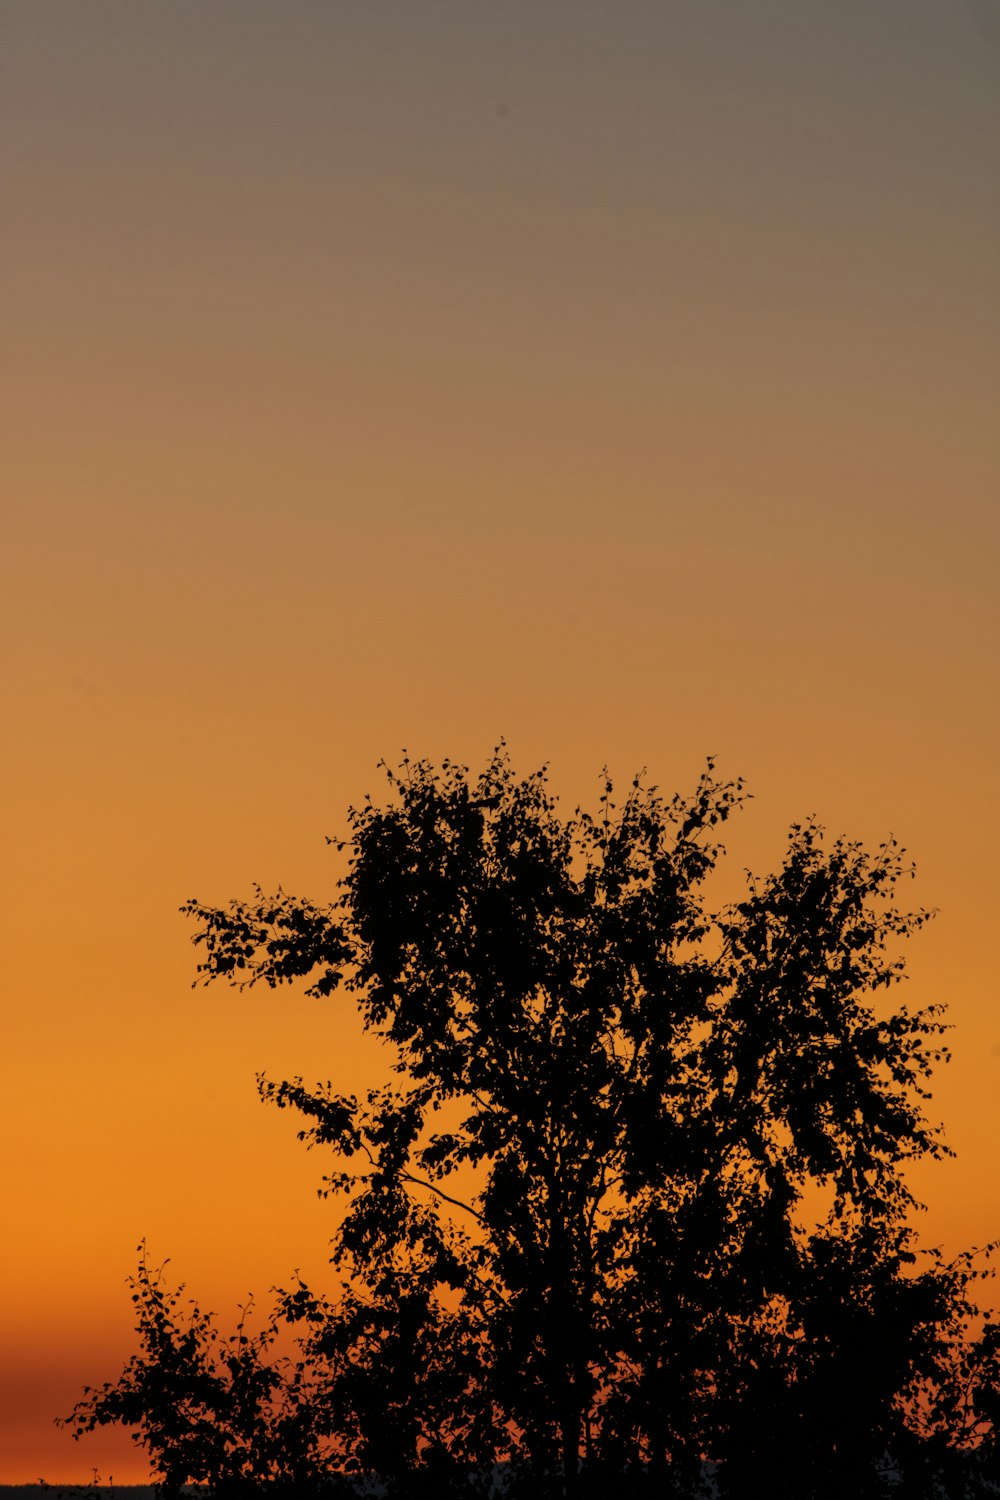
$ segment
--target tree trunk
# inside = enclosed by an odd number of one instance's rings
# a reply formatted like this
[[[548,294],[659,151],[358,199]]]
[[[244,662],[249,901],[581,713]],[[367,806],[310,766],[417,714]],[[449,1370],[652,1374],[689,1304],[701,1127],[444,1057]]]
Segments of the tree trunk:
[[[580,1491],[580,1471],[579,1454],[581,1430],[581,1418],[576,1397],[575,1383],[568,1378],[564,1391],[561,1416],[561,1436],[563,1479],[563,1493],[567,1500],[575,1500]]]

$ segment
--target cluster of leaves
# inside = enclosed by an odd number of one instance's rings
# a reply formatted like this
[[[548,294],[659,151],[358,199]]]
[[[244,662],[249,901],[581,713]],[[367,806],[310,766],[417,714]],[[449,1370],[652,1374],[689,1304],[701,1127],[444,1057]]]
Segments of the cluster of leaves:
[[[244,1306],[234,1334],[220,1336],[212,1315],[184,1296],[184,1287],[169,1289],[161,1268],[150,1267],[143,1242],[136,1275],[130,1279],[140,1345],[117,1382],[87,1390],[70,1418],[64,1419],[77,1438],[101,1425],[118,1422],[132,1429],[137,1442],[150,1453],[160,1494],[179,1497],[187,1484],[204,1485],[221,1498],[255,1494],[262,1483],[291,1494],[309,1494],[329,1465],[329,1445],[315,1386],[315,1372],[302,1360],[275,1352],[282,1330],[277,1310],[256,1330],[251,1329],[252,1300]]]
[[[887,999],[903,972],[898,945],[928,919],[895,904],[909,865],[893,840],[871,853],[843,839],[828,847],[815,823],[793,826],[782,867],[721,913],[708,913],[704,891],[721,853],[718,831],[745,795],[741,784],[718,781],[710,764],[691,797],[666,799],[636,778],[620,806],[606,778],[598,812],[560,818],[544,771],[519,781],[501,747],[477,779],[463,765],[402,762],[384,808],[369,801],[349,812],[348,865],[335,902],[321,907],[279,895],[217,908],[191,901],[203,978],[275,985],[305,977],[318,997],[344,991],[390,1049],[399,1082],[356,1098],[298,1080],[259,1081],[263,1098],[304,1115],[303,1140],[336,1153],[326,1190],[347,1196],[333,1254],[345,1291],[330,1304],[300,1285],[280,1297],[275,1319],[297,1330],[299,1356],[286,1370],[266,1358],[277,1322],[209,1370],[202,1356],[213,1334],[197,1309],[179,1329],[176,1304],[140,1271],[143,1348],[117,1385],[84,1398],[76,1422],[135,1424],[166,1480],[303,1482],[308,1475],[378,1476],[401,1496],[486,1486],[500,1465],[509,1489],[574,1496],[627,1486],[698,1494],[709,1462],[722,1494],[792,1496],[986,1493],[996,1477],[998,1342],[993,1324],[973,1338],[975,1263],[917,1255],[905,1165],[948,1150],[923,1113],[932,1069],[945,1055],[940,1007],[912,1011]],[[817,1220],[808,1207],[823,1193],[829,1208]]]

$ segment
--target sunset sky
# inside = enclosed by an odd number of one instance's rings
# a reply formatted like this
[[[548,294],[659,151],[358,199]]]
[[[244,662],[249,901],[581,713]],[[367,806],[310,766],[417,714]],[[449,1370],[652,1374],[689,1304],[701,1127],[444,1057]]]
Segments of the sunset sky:
[[[3,987],[0,1482],[146,1477],[145,1459],[117,1432],[78,1446],[52,1425],[88,1384],[114,1378],[134,1345],[126,1278],[139,1240],[227,1323],[237,1303],[300,1270],[322,1284],[334,1209],[314,1195],[325,1164],[294,1141],[295,1121],[257,1102],[256,1071],[364,1088],[385,1066],[344,1002],[190,987],[197,956],[178,906],[277,887],[325,900],[340,870],[326,842],[401,751],[481,765],[502,735],[523,773],[546,761],[565,808],[597,801],[600,768],[687,791],[710,754],[755,795],[729,835],[731,875],[776,864],[790,822],[814,812],[829,829],[874,843],[894,832],[918,863],[913,900],[940,913],[912,948],[907,1001],[949,1003],[954,1060],[934,1091],[957,1160],[915,1173],[924,1239],[952,1250],[1000,1236],[1000,1014],[997,1009],[1000,398],[1000,0],[6,0],[0,11],[4,693]]]

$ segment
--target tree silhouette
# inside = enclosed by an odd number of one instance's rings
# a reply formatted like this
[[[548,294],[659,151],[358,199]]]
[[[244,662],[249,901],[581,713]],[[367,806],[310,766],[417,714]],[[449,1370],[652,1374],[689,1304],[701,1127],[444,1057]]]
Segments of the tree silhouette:
[[[330,905],[263,895],[219,909],[191,900],[202,979],[275,986],[304,977],[317,997],[343,992],[389,1049],[397,1082],[358,1097],[300,1080],[259,1080],[263,1098],[304,1115],[301,1138],[336,1154],[325,1190],[347,1198],[332,1254],[346,1290],[329,1303],[301,1284],[281,1296],[275,1317],[298,1330],[300,1355],[291,1377],[266,1376],[254,1410],[260,1431],[295,1433],[295,1474],[379,1475],[397,1495],[486,1492],[498,1464],[508,1489],[534,1495],[702,1493],[708,1461],[723,1495],[791,1497],[972,1492],[995,1472],[996,1337],[973,1338],[972,1259],[949,1266],[915,1249],[906,1164],[948,1151],[924,1112],[932,1066],[943,1058],[941,1006],[914,1011],[889,999],[904,970],[897,946],[928,919],[896,906],[897,887],[912,871],[891,839],[872,853],[841,839],[828,847],[814,822],[793,826],[782,867],[720,913],[707,910],[706,886],[722,852],[717,833],[744,797],[742,783],[717,780],[711,761],[691,797],[665,798],[636,778],[619,804],[606,776],[597,812],[560,817],[544,771],[518,780],[501,746],[478,777],[453,762],[388,767],[389,801],[350,809],[346,872]],[[271,1437],[240,1447],[237,1467],[188,1466],[191,1479],[295,1481]],[[76,1425],[143,1420],[134,1370],[84,1400]],[[142,1370],[163,1362],[147,1337]],[[167,1475],[164,1440],[150,1448]]]
[[[138,1271],[130,1280],[141,1350],[130,1359],[117,1383],[87,1391],[68,1421],[77,1437],[101,1424],[120,1423],[130,1427],[151,1458],[160,1494],[179,1498],[186,1484],[207,1485],[209,1493],[233,1497],[255,1493],[262,1483],[295,1495],[312,1494],[326,1466],[322,1404],[305,1363],[278,1355],[273,1347],[280,1334],[278,1319],[272,1315],[261,1328],[251,1332],[249,1303],[233,1335],[221,1338],[212,1319],[193,1299],[183,1299],[184,1286],[172,1291],[164,1285],[163,1268],[152,1269],[142,1243]]]

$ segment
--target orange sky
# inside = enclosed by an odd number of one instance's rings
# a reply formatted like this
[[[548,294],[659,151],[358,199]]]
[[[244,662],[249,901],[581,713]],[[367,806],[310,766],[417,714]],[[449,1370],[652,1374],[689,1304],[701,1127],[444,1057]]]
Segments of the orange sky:
[[[919,862],[915,900],[942,913],[913,949],[909,1000],[950,1002],[955,1060],[935,1096],[959,1160],[920,1174],[927,1237],[954,1247],[1000,1235],[995,1119],[1000,1057],[996,996],[998,396],[1000,392],[1000,9],[990,0],[601,1],[197,0],[6,0],[0,20],[0,175],[3,186],[3,549],[6,840],[2,1170],[7,1229],[0,1242],[0,1482],[146,1475],[120,1434],[76,1447],[50,1423],[88,1383],[115,1376],[132,1345],[126,1277],[139,1237],[225,1319],[248,1289],[323,1270],[331,1210],[313,1196],[323,1166],[294,1143],[294,1121],[256,1102],[256,1070],[364,1084],[382,1065],[339,1004],[189,988],[196,956],[177,906],[278,885],[322,898],[337,870],[324,842],[400,749],[481,763],[502,734],[520,770],[547,760],[565,803],[596,799],[600,766],[687,790],[709,752],[756,795],[730,836],[734,868],[774,864],[789,821],[815,811],[830,829],[875,842],[892,830]]]

